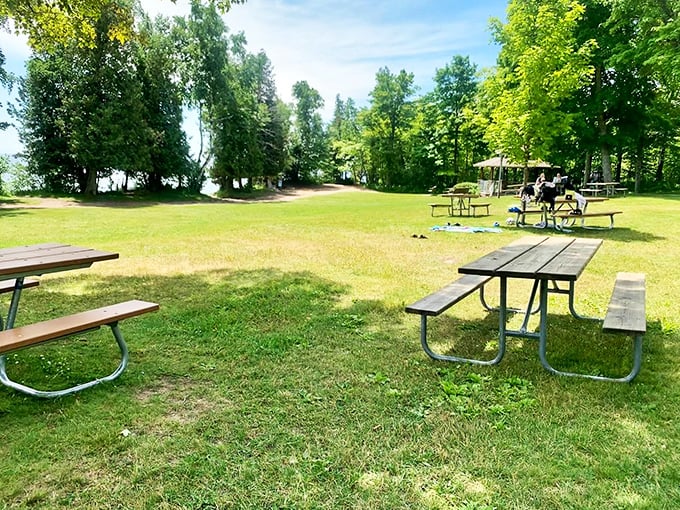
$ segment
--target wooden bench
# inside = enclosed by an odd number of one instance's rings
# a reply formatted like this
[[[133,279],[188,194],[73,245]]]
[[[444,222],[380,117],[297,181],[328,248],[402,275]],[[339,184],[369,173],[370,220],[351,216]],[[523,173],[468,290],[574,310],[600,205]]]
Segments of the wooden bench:
[[[479,208],[486,208],[486,215],[489,215],[489,209],[490,203],[470,203],[470,208],[472,211],[472,216],[475,217],[476,215],[476,209]]]
[[[8,378],[4,369],[4,357],[2,369],[0,373],[0,382],[14,389],[33,396],[49,398],[53,398],[80,391],[105,381],[111,381],[118,377],[126,368],[128,361],[128,350],[118,326],[120,321],[159,309],[159,304],[136,300],[132,300],[88,311],[19,327],[0,332],[0,355],[4,356],[8,353],[40,344],[98,328],[105,325],[110,327],[121,351],[122,358],[118,367],[111,375],[62,390],[50,391],[39,390],[14,382]]]
[[[517,212],[517,217],[515,223],[516,226],[521,227],[526,225],[526,220],[525,215],[540,214],[544,213],[543,209],[525,209],[527,210]]]
[[[620,333],[634,337],[633,368],[629,375],[623,378],[617,379],[606,378],[608,380],[614,380],[618,382],[629,382],[636,377],[640,370],[642,359],[642,339],[646,331],[646,300],[645,275],[640,273],[619,272],[617,276],[614,288],[603,324],[603,331],[609,333]]]
[[[615,193],[621,193],[624,197],[628,191],[628,188],[624,187],[616,187],[618,188],[614,188]]]
[[[565,212],[559,212],[552,215],[553,223],[554,227],[558,230],[569,232],[569,231],[566,227],[569,219],[570,220],[582,219],[580,227],[590,229],[613,229],[614,225],[614,215],[623,213],[621,211],[605,211],[601,212],[587,212],[580,214],[572,214]],[[610,223],[608,227],[600,227],[586,226],[584,223],[584,218],[604,217],[608,216],[610,219]],[[561,219],[558,225],[557,219]]]
[[[581,194],[583,194],[587,193],[592,195],[593,196],[597,196],[602,190],[598,188],[581,188],[580,190]]]
[[[436,353],[429,347],[427,339],[427,318],[439,315],[461,300],[479,289],[483,305],[488,308],[482,297],[483,286],[493,277],[489,276],[465,275],[441,289],[404,308],[407,313],[419,314],[421,318],[421,328],[420,335],[422,348],[432,359],[443,361],[467,362],[476,364],[487,365],[498,363],[504,354],[500,352],[494,360],[481,360],[464,358]]]
[[[645,292],[645,275],[638,273],[630,273],[620,272],[617,276],[607,312],[602,324],[603,332],[608,333],[618,333],[633,336],[633,367],[627,376],[619,378],[571,372],[559,371],[549,366],[550,371],[559,375],[571,376],[603,381],[618,382],[630,382],[638,375],[642,362],[642,338],[646,331]]]
[[[6,293],[15,291],[16,280],[12,279],[10,280],[6,280],[0,281],[0,293]],[[34,279],[25,279],[22,286],[23,289],[39,286],[39,281]]]
[[[450,217],[451,213],[451,206],[450,204],[442,203],[430,203],[429,205],[431,208],[431,216],[435,216],[434,211],[438,208],[446,208]]]

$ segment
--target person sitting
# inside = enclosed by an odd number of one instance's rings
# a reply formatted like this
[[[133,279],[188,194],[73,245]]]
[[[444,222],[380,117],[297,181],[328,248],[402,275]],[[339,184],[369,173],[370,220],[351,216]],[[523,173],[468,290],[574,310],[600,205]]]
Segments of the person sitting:
[[[557,172],[553,179],[553,183],[557,189],[559,195],[563,194],[564,190],[563,179],[560,173],[558,172]]]
[[[570,191],[572,196],[577,201],[577,206],[573,213],[579,215],[585,210],[587,203],[586,198],[581,194],[580,194],[579,190],[566,175],[563,180],[565,191]]]

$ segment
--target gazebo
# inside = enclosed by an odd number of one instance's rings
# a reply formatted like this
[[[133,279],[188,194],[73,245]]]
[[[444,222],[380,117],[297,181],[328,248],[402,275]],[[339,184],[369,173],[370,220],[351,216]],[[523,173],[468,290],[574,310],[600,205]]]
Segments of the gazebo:
[[[495,190],[500,198],[502,188],[503,168],[524,168],[524,164],[512,162],[501,155],[484,160],[473,164],[474,167],[481,168],[491,168],[492,170],[491,188],[492,188],[488,194],[493,195]],[[529,160],[526,166],[529,168],[542,168],[546,169],[559,168],[550,164],[550,163],[538,160]],[[497,180],[494,180],[493,172],[495,168],[498,168],[498,176]]]

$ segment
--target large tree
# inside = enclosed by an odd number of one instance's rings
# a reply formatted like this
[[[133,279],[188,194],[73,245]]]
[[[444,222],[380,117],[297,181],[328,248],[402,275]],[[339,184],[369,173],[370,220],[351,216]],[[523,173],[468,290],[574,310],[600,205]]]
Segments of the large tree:
[[[405,138],[407,131],[410,127],[413,116],[413,111],[410,99],[415,90],[413,85],[414,75],[403,70],[395,75],[385,66],[376,73],[376,85],[370,94],[371,98],[371,104],[370,108],[363,117],[365,129],[364,136],[370,150],[370,170],[368,174],[371,184],[383,186],[387,188],[406,184],[402,179],[406,153]]]
[[[508,7],[508,20],[505,25],[496,19],[493,23],[495,39],[502,45],[496,74],[492,77],[490,86],[495,102],[491,115],[491,122],[487,130],[487,138],[493,149],[501,151],[515,161],[525,163],[524,181],[528,180],[527,166],[530,159],[548,158],[554,141],[569,131],[571,116],[560,109],[562,103],[584,84],[592,72],[587,59],[593,45],[591,41],[578,45],[574,34],[578,21],[583,15],[584,7],[574,0],[512,0]]]
[[[439,159],[442,163],[442,173],[450,173],[456,177],[460,175],[465,167],[460,157],[461,145],[461,130],[465,120],[464,110],[472,103],[477,87],[477,82],[475,77],[476,66],[471,63],[468,57],[464,57],[457,55],[444,67],[436,70],[435,79],[434,100],[437,106],[437,138],[434,142],[439,152]]]
[[[302,182],[316,182],[319,178],[319,171],[322,171],[327,163],[328,148],[322,120],[319,111],[324,105],[323,99],[317,90],[312,87],[305,81],[298,81],[293,86],[294,108],[295,121],[292,148],[292,165],[288,176],[290,180]]]

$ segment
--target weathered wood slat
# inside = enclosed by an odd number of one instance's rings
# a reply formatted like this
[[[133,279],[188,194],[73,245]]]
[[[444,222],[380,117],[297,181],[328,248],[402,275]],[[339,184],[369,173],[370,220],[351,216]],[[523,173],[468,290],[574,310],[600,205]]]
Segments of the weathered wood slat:
[[[576,215],[567,213],[557,213],[553,215],[557,218],[564,219],[575,219],[591,217],[601,217],[608,216],[612,217],[614,215],[623,213],[621,211],[605,211],[601,212],[588,212]]]
[[[57,243],[41,243],[43,244],[30,245],[5,248],[0,249],[0,260],[5,260],[5,259],[21,257],[21,254],[31,253],[37,250],[50,250],[57,249],[66,245],[61,244]]]
[[[136,300],[121,303],[92,310],[16,328],[0,332],[0,354],[16,350],[70,335],[109,324],[159,309],[159,304]]]
[[[0,293],[4,293],[13,292],[15,288],[15,279],[11,279],[7,280],[0,281]],[[34,287],[39,285],[39,281],[34,279],[25,279],[23,283],[22,288],[23,289]]]
[[[646,304],[645,275],[640,273],[634,273],[620,272],[617,276],[613,292],[603,324],[603,330],[607,332],[622,332],[639,335],[646,333]]]
[[[478,259],[459,268],[459,273],[466,274],[481,274],[491,276],[495,275],[497,270],[515,259],[534,246],[535,244],[545,242],[549,237],[527,236],[519,239],[508,245]]]
[[[62,267],[67,264],[70,267],[86,267],[97,261],[109,260],[118,258],[118,254],[109,252],[89,249],[85,249],[80,251],[72,251],[53,253],[49,250],[45,250],[45,254],[39,256],[28,258],[15,258],[7,260],[0,260],[0,275],[31,274],[40,274],[43,272],[48,272],[52,269]]]
[[[537,245],[532,249],[528,251],[519,259],[510,262],[499,270],[498,274],[510,277],[516,276],[525,278],[527,274],[536,273],[549,262],[556,257],[572,243],[574,239],[552,237]]]
[[[537,274],[540,278],[553,279],[566,279],[575,281],[579,276],[602,244],[602,239],[596,239],[578,238],[559,254],[560,255],[540,269]]]
[[[440,314],[482,286],[492,278],[489,276],[465,275],[436,292],[427,296],[405,308],[406,312],[430,316],[435,316]]]

